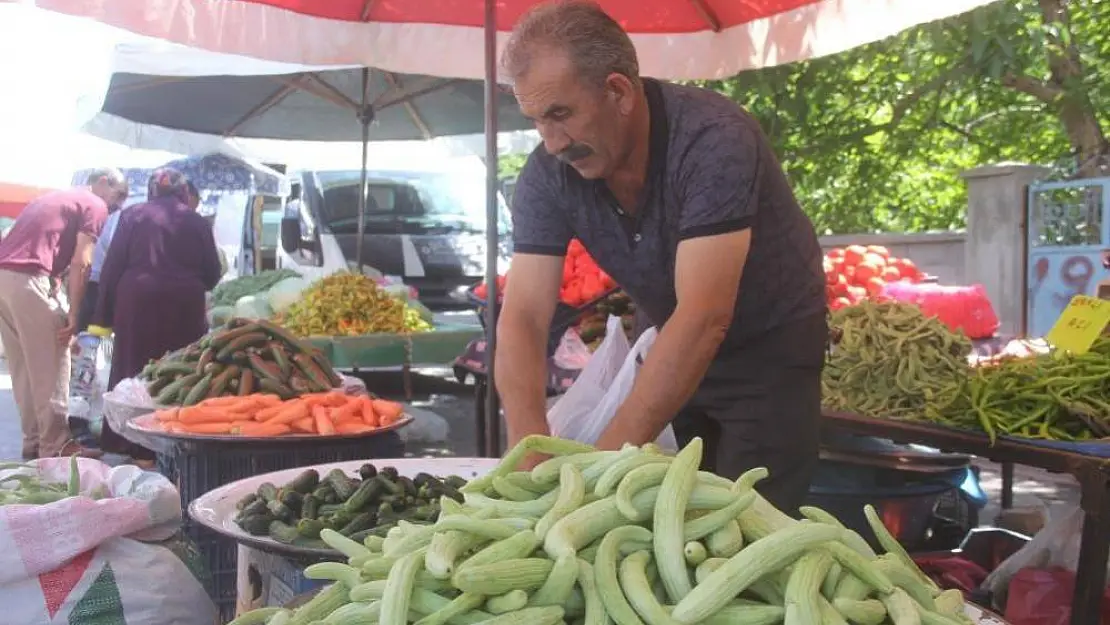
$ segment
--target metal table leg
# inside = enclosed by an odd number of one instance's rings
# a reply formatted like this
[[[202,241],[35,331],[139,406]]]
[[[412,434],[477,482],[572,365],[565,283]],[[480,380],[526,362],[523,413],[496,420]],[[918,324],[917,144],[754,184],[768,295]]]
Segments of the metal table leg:
[[[1106,586],[1108,553],[1110,555],[1110,473],[1092,465],[1085,470],[1082,475],[1077,475],[1082,491],[1081,505],[1085,513],[1081,541],[1080,553],[1076,574],[1076,585],[1072,603],[1071,625],[1099,625],[1103,598]]]
[[[1014,463],[1004,461],[1001,465],[1001,509],[1006,510],[1013,508]]]
[[[488,389],[485,377],[480,375],[475,375],[475,389],[474,391],[475,399],[476,432],[477,452],[477,457],[489,457],[489,451],[487,447],[488,416],[486,410],[486,395]]]

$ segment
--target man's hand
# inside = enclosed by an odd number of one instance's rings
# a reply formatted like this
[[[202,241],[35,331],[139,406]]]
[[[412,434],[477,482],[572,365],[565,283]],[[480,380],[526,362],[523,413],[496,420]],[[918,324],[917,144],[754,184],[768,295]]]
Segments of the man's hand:
[[[725,234],[688,239],[679,243],[676,261],[676,292],[678,303],[675,311],[660,331],[638,374],[634,387],[596,443],[599,449],[618,449],[625,443],[641,445],[654,440],[694,394],[731,325],[739,284],[751,239],[750,228]],[[714,271],[705,271],[704,267],[713,267]]]
[[[77,322],[75,318],[67,317],[65,324],[57,332],[56,337],[57,335],[58,344],[64,347],[68,345],[72,339],[76,331],[77,326]]]

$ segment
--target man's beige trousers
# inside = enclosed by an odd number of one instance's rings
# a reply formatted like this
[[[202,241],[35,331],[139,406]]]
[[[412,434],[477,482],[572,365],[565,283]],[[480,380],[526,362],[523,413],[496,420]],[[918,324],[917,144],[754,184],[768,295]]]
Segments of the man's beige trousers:
[[[3,344],[22,427],[24,455],[53,456],[59,453],[71,437],[66,418],[70,364],[68,348],[58,343],[57,333],[65,324],[65,310],[57,298],[52,295],[49,277],[0,269],[0,340]]]

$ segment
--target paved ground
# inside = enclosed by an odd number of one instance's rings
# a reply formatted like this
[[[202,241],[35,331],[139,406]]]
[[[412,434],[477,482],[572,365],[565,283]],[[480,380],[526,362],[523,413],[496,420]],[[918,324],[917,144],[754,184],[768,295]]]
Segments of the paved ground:
[[[413,392],[412,405],[419,416],[420,427],[414,432],[420,440],[410,441],[408,448],[411,456],[475,455],[477,447],[473,387],[457,383],[450,368],[422,370],[413,376]],[[1042,510],[1053,503],[1063,501],[1078,502],[1078,488],[1072,477],[1018,466],[1015,478],[1015,506],[1027,510]],[[0,459],[18,459],[20,448],[20,429],[6,361],[0,359]],[[977,459],[976,464],[980,467],[983,485],[991,500],[989,507],[980,513],[981,523],[991,524],[997,515],[1001,479],[997,465]],[[404,387],[398,374],[371,374],[367,379],[369,388],[382,395],[401,398]]]

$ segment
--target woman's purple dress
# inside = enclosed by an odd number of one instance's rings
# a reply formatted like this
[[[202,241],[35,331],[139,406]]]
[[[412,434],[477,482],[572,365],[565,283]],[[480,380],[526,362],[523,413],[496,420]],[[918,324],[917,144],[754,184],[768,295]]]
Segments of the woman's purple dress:
[[[120,380],[137,375],[149,361],[197,340],[206,332],[205,292],[215,287],[221,276],[220,262],[211,226],[204,218],[174,196],[164,196],[126,209],[121,215],[102,268],[99,281],[99,295],[94,323],[111,328],[115,335],[108,388],[113,388]],[[105,424],[101,443],[105,450],[145,458],[153,457],[151,453],[128,443]]]

